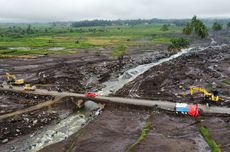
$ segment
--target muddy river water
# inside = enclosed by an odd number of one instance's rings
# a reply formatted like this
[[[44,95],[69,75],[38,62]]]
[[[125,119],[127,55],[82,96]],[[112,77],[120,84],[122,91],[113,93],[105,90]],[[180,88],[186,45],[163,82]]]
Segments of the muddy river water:
[[[106,82],[103,84],[107,87],[105,87],[100,91],[96,94],[101,95],[108,95],[115,92],[123,87],[123,86],[131,81],[132,81],[137,77],[145,72],[154,66],[156,66],[168,61],[169,61],[178,57],[184,54],[188,53],[193,49],[191,48],[187,48],[189,49],[184,49],[181,51],[169,57],[161,59],[159,61],[147,64],[140,65],[134,68],[128,70],[118,77],[117,79]]]

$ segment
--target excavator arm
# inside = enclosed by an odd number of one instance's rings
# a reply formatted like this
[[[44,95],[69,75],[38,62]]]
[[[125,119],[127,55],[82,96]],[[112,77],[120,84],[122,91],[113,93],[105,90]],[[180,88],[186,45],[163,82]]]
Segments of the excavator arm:
[[[8,83],[13,83],[17,85],[25,84],[24,83],[24,79],[17,79],[15,75],[12,75],[8,73],[6,73],[5,76],[7,80]]]
[[[213,101],[218,102],[219,100],[219,96],[213,94],[208,92],[207,90],[203,89],[204,88],[190,86],[190,95],[193,95],[194,91],[197,91],[203,93],[205,98],[206,99],[210,101]]]
[[[7,80],[7,82],[15,82],[16,78],[16,76],[14,75],[12,75],[8,73],[6,73],[5,76]]]
[[[196,91],[203,93],[205,95],[210,95],[210,93],[208,93],[205,89],[198,87],[194,87],[190,86],[190,94],[193,95],[193,92]]]

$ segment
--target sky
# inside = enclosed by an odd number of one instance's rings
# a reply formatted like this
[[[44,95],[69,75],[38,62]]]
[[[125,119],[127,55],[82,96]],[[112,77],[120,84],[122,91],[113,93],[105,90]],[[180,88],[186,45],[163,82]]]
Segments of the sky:
[[[196,15],[201,18],[211,17],[212,18],[230,18],[230,0],[0,0],[0,22],[41,22],[64,21],[78,21],[82,20],[105,19],[111,20],[122,19],[143,19],[160,18],[167,19],[171,18],[175,19],[190,18],[194,15]]]

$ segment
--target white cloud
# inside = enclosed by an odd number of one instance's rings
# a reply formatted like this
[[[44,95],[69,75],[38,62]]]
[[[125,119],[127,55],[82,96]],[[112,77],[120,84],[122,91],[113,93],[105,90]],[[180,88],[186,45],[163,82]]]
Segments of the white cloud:
[[[70,21],[90,19],[124,19],[147,18],[189,18],[194,15],[198,15],[200,17],[230,17],[230,9],[228,8],[230,5],[230,1],[226,0],[0,0],[0,20],[5,21]]]

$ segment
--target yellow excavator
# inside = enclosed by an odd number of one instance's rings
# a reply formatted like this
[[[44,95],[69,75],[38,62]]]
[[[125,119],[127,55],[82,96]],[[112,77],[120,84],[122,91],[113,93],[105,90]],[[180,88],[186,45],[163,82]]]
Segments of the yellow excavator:
[[[194,91],[196,91],[200,92],[204,94],[204,99],[207,101],[218,103],[219,99],[220,101],[218,94],[218,92],[217,91],[213,91],[213,93],[209,93],[207,90],[203,89],[204,88],[190,86],[190,95],[193,95]]]
[[[5,76],[7,79],[7,83],[9,84],[20,85],[24,84],[24,79],[17,79],[16,76],[8,73],[6,73]]]

